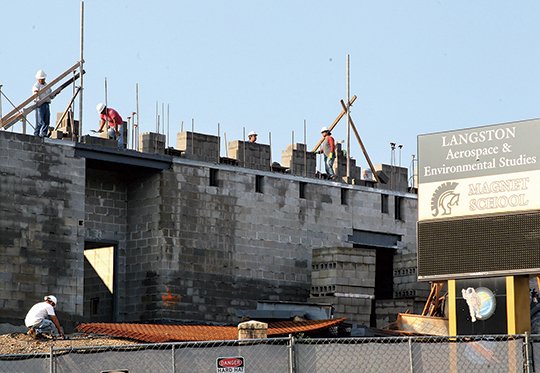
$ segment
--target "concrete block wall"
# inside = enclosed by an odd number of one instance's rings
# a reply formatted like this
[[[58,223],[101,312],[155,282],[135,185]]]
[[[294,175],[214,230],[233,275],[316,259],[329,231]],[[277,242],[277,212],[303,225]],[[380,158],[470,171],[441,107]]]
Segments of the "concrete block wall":
[[[156,312],[160,307],[161,293],[165,294],[165,290],[158,287],[160,278],[166,275],[162,272],[167,269],[163,264],[163,259],[169,252],[163,238],[167,229],[173,229],[174,221],[163,214],[167,214],[164,210],[167,199],[160,195],[161,191],[171,186],[162,182],[162,175],[158,172],[151,172],[145,173],[139,172],[136,176],[132,177],[127,186],[127,239],[125,253],[121,253],[124,258],[125,274],[125,292],[121,294],[119,316],[122,321],[134,321],[157,318]],[[164,222],[160,228],[160,221]]]
[[[180,132],[177,134],[176,149],[183,151],[185,158],[203,161],[213,163],[218,163],[220,152],[220,138],[216,136],[198,133],[188,132]]]
[[[376,314],[376,328],[384,328],[396,321],[398,313],[404,313],[408,311],[412,313],[417,313],[412,311],[416,306],[414,299],[390,299],[386,300],[375,300]]]
[[[12,322],[18,325],[23,324],[25,315],[29,308],[48,294],[55,294],[58,299],[58,314],[64,322],[83,315],[83,264],[85,164],[84,159],[75,158],[73,147],[56,145],[52,140],[2,131],[0,135],[0,318],[5,322]]]
[[[349,205],[341,205],[341,188],[331,187],[322,182],[306,183],[306,198],[298,197],[301,182],[278,174],[256,172],[217,165],[206,167],[192,165],[179,159],[172,170],[163,172],[153,181],[140,189],[141,199],[148,199],[150,206],[159,209],[143,219],[152,227],[142,234],[155,242],[147,247],[148,253],[132,263],[140,269],[129,270],[128,315],[135,319],[169,319],[235,322],[235,309],[255,308],[257,300],[288,301],[307,301],[311,289],[312,259],[311,248],[342,247],[351,232],[352,209],[362,208],[362,213],[353,218],[356,225],[381,228],[380,206],[370,199],[378,200],[378,193],[351,189]],[[371,306],[371,299],[345,299],[338,305],[351,314],[358,310],[362,316],[357,322],[365,322]],[[359,270],[356,284],[338,284],[343,292],[357,290],[365,285],[372,292],[373,283],[365,280],[365,276],[375,276]],[[391,224],[384,228],[395,233],[403,232],[403,222],[395,222],[392,217],[386,217]],[[262,177],[262,193],[255,192],[256,177]],[[217,186],[209,186],[210,172],[216,173]],[[152,198],[145,196],[150,187]],[[135,256],[136,249],[132,248],[129,253]],[[141,302],[140,294],[145,294],[145,300]],[[139,215],[131,212],[129,216]]]
[[[306,148],[304,144],[297,143],[293,145],[288,145],[287,149],[282,152],[281,161],[281,166],[289,168],[290,174],[309,177],[315,177],[317,164],[316,153],[305,151]]]
[[[115,242],[118,253],[117,321],[131,321],[168,319],[222,322],[236,322],[235,311],[239,309],[254,309],[259,300],[305,302],[309,297],[312,284],[312,249],[352,248],[349,238],[354,228],[403,236],[398,251],[414,254],[416,235],[416,196],[407,194],[350,185],[337,186],[333,183],[315,179],[308,181],[293,176],[212,163],[204,164],[183,158],[175,158],[172,170],[133,172],[123,168],[96,167],[95,160],[85,170],[85,160],[74,157],[73,146],[32,137],[0,132],[2,165],[1,192],[4,197],[0,218],[1,265],[16,263],[16,257],[41,258],[38,265],[50,289],[68,301],[65,306],[70,315],[82,316],[83,310],[83,242]],[[15,280],[12,273],[6,275],[0,293],[11,303],[22,289],[34,286],[36,278],[32,276]],[[372,300],[352,297],[337,304],[339,312],[358,313],[357,323],[363,322]],[[402,199],[404,219],[397,219],[390,213],[381,213],[381,193],[390,194],[390,205],[396,195]],[[29,211],[20,215],[10,214],[13,198]],[[63,256],[50,261],[52,249],[64,248]],[[44,233],[42,227],[61,227],[62,234]],[[28,183],[21,196],[17,196],[20,179]],[[350,284],[337,284],[344,291],[351,291]],[[22,160],[18,154],[18,149],[28,149]],[[18,270],[22,267],[5,266],[6,271]],[[218,182],[210,186],[210,174]],[[57,272],[52,279],[49,273],[53,269]],[[256,190],[256,179],[263,190]],[[341,199],[346,188],[346,202]],[[26,221],[27,214],[36,221]],[[14,307],[4,301],[7,309]]]
[[[139,148],[141,152],[157,154],[165,154],[166,141],[166,137],[164,134],[149,132],[139,135]]]
[[[247,168],[266,171],[270,170],[270,159],[271,157],[270,146],[265,144],[245,142],[238,140],[228,142],[228,153],[229,157],[237,160],[239,165]]]
[[[334,171],[338,178],[342,178],[346,177],[347,173],[347,159],[345,149],[343,149],[341,143],[336,143],[336,159],[334,162]],[[356,165],[356,160],[351,157],[350,160],[350,178],[352,179],[361,180],[361,168]]]
[[[388,183],[384,184],[382,183],[378,184],[378,188],[397,191],[406,192],[408,191],[408,172],[407,168],[402,167],[398,166],[394,166],[385,164],[377,164],[374,166],[376,171],[382,171],[389,179]]]
[[[89,145],[95,145],[103,147],[113,148],[116,149],[117,147],[117,142],[114,140],[109,140],[108,138],[104,138],[96,136],[95,136],[86,135],[82,137],[82,142]]]
[[[376,255],[374,249],[367,249],[339,247],[331,248],[313,249],[311,290],[310,301],[315,303],[328,302],[335,306],[335,317],[345,317],[351,322],[369,326],[371,313],[371,305],[375,290],[375,265]]]
[[[102,246],[113,245],[117,251],[115,269],[117,281],[125,282],[125,260],[126,242],[128,229],[127,224],[128,179],[124,173],[115,171],[87,168],[86,173],[85,204],[85,241],[94,246],[101,244]],[[85,316],[89,321],[90,299],[92,295],[87,292],[85,296]],[[121,285],[117,290],[117,294],[112,295],[118,299],[122,299],[125,292]],[[115,313],[109,321],[122,319],[117,308]]]

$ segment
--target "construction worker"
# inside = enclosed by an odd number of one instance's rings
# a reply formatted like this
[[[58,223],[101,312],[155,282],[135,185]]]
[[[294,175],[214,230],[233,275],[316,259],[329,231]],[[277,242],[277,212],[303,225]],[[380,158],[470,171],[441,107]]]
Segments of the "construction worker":
[[[35,101],[37,105],[36,112],[36,117],[37,117],[35,130],[34,131],[34,135],[37,136],[44,137],[48,135],[50,120],[50,103],[52,98],[51,95],[52,91],[50,88],[44,89],[47,84],[45,81],[47,74],[42,70],[38,70],[35,77],[37,81],[34,85],[32,89],[33,94],[39,93]]]
[[[252,131],[248,133],[248,139],[250,143],[255,143],[257,139],[257,133],[253,131]]]
[[[29,310],[25,318],[25,325],[29,328],[27,334],[34,338],[38,338],[41,336],[47,336],[54,337],[55,334],[59,334],[64,339],[64,334],[57,317],[56,317],[54,308],[56,307],[57,299],[54,295],[48,295],[44,297],[44,301],[36,304]],[[54,327],[56,327],[56,332],[54,331]]]
[[[335,158],[335,141],[327,127],[321,127],[321,133],[324,138],[319,153],[323,153],[324,155],[325,170],[329,179],[333,180],[337,179],[333,169],[333,165]]]
[[[112,108],[108,108],[105,104],[99,103],[96,107],[97,112],[100,114],[100,124],[98,132],[102,133],[106,122],[108,125],[108,136],[110,139],[114,139],[118,140],[118,148],[123,147],[122,127],[123,122],[122,118],[116,110]]]

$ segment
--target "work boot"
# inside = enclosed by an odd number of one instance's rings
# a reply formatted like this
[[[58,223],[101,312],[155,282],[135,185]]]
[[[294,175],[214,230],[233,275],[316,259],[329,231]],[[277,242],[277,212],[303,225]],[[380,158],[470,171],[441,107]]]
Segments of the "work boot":
[[[28,333],[27,331],[27,335],[33,338],[33,339],[37,339],[37,335],[36,331],[32,328],[29,328]]]

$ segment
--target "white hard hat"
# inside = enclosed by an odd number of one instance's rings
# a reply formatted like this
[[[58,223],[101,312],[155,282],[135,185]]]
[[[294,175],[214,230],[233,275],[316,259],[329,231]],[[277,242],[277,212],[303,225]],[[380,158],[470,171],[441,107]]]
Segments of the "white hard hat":
[[[329,132],[328,128],[325,126],[322,127],[320,132],[322,133],[327,132]]]
[[[253,135],[257,136],[257,133],[253,131],[252,131],[248,133],[248,137],[253,136]]]
[[[45,302],[46,301],[49,300],[53,302],[56,306],[57,302],[57,298],[53,295],[48,295],[44,297]]]
[[[40,69],[40,70],[37,71],[35,78],[39,80],[40,79],[44,79],[48,76],[47,75],[44,71]]]
[[[99,114],[101,114],[106,107],[106,105],[102,103],[98,103],[100,104],[97,104],[96,109]]]

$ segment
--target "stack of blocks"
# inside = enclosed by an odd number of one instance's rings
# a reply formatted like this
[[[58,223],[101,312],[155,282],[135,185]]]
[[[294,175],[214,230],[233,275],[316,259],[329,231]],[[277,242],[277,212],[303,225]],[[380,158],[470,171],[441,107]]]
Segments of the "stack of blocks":
[[[219,149],[220,142],[219,137],[217,136],[203,134],[190,132],[178,132],[177,137],[176,148],[184,152],[186,158],[196,160],[214,163],[218,163],[220,148]]]
[[[371,307],[375,289],[375,271],[376,255],[373,249],[339,248],[322,248],[313,250],[312,269],[312,284],[310,302],[334,304],[336,317],[346,317],[349,321],[363,325],[370,325]]]
[[[340,178],[347,176],[347,157],[345,152],[342,148],[342,143],[336,143],[336,159],[334,162],[334,171],[336,175]],[[353,179],[360,180],[361,176],[361,168],[356,165],[356,161],[354,158],[350,158],[350,178]]]
[[[247,168],[266,171],[270,170],[270,146],[265,144],[251,143],[238,140],[228,142],[228,151],[229,157],[237,160],[239,165]]]
[[[142,152],[158,154],[165,154],[165,150],[166,136],[162,134],[150,132],[146,132],[139,136],[139,148]]]
[[[316,153],[305,151],[306,147],[305,144],[295,143],[297,144],[291,144],[283,151],[281,160],[283,166],[289,168],[291,174],[296,175],[310,177],[315,177],[316,165]]]

